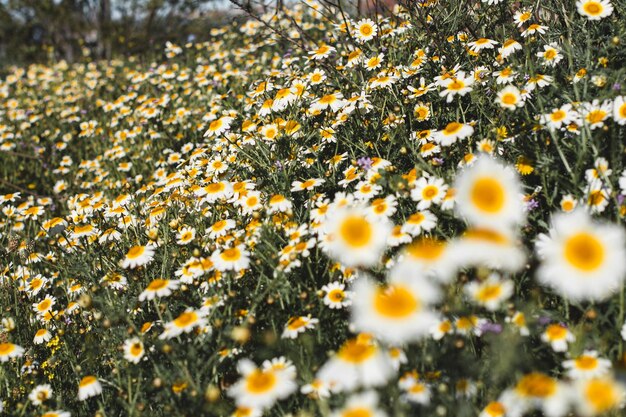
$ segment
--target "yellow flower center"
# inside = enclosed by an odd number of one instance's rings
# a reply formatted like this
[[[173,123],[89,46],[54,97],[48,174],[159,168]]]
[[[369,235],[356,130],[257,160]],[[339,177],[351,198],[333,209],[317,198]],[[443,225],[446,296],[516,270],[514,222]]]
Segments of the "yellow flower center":
[[[554,122],[558,122],[563,120],[566,116],[566,112],[560,109],[555,111],[550,115],[550,119]]]
[[[190,312],[185,312],[178,316],[173,322],[177,327],[182,328],[186,327],[193,324],[197,321],[198,317],[196,313],[192,311]]]
[[[502,291],[501,285],[487,285],[482,287],[477,293],[476,298],[480,301],[484,302],[496,299],[501,295]]]
[[[603,9],[603,7],[601,3],[594,1],[589,1],[585,4],[584,4],[583,8],[585,12],[592,16],[596,16],[602,13]]]
[[[285,197],[281,195],[275,195],[273,196],[272,196],[269,202],[271,204],[276,204],[281,202],[285,200]]]
[[[588,123],[593,124],[602,122],[605,118],[606,118],[607,114],[604,110],[598,109],[597,110],[593,110],[587,114],[586,119]]]
[[[221,119],[217,119],[210,123],[209,128],[211,131],[215,131],[222,127],[223,123]]]
[[[169,280],[161,279],[160,278],[154,280],[148,285],[147,290],[152,291],[157,291],[167,287]]]
[[[362,341],[358,339],[352,339],[345,343],[340,349],[337,356],[347,362],[354,363],[361,363],[365,361],[371,357],[376,353],[376,347],[372,344],[368,342]]]
[[[438,193],[438,187],[437,187],[433,185],[427,185],[422,191],[422,197],[426,200],[430,200],[434,198]]]
[[[596,368],[598,364],[598,359],[592,356],[582,356],[576,359],[575,360],[575,364],[576,368],[584,370],[591,370]]]
[[[546,334],[551,341],[560,340],[564,339],[567,335],[567,330],[566,328],[562,326],[557,324],[554,324],[549,326],[546,330]]]
[[[408,289],[398,285],[391,285],[385,288],[378,288],[374,296],[373,304],[375,311],[386,318],[399,319],[405,318],[413,314],[420,309],[420,302]]]
[[[79,387],[83,387],[88,386],[96,382],[97,380],[98,379],[94,376],[87,376],[83,378],[82,379],[79,384]]]
[[[505,93],[502,97],[502,103],[506,104],[507,105],[514,105],[516,104],[518,100],[516,95],[512,93]]]
[[[363,24],[365,25],[361,25],[359,29],[362,36],[369,36],[373,33],[373,29],[371,25],[367,24]]]
[[[339,289],[333,289],[335,290],[331,290],[328,294],[329,299],[334,302],[341,302],[345,299],[345,294],[343,290]]]
[[[605,257],[605,251],[604,246],[601,241],[590,233],[580,232],[567,239],[564,245],[564,255],[566,259],[571,265],[580,270],[587,272],[594,271],[602,265]]]
[[[265,371],[255,370],[249,374],[246,378],[246,387],[248,392],[255,394],[262,394],[267,392],[273,389],[277,382],[277,379],[275,375],[272,371]]]
[[[523,377],[517,384],[516,389],[520,395],[527,397],[531,397],[544,398],[549,397],[555,393],[557,386],[555,380],[541,373],[534,372]]]
[[[462,89],[465,87],[465,83],[455,78],[448,86],[447,89],[450,90],[457,91]]]
[[[145,252],[145,248],[142,246],[133,246],[128,252],[126,256],[130,259],[135,259],[141,256]]]
[[[49,309],[50,309],[52,302],[50,299],[46,299],[44,300],[38,304],[37,309],[41,311],[46,311]]]
[[[444,134],[448,136],[456,134],[462,129],[463,125],[463,124],[456,122],[452,122],[447,125],[443,131]]]
[[[309,322],[307,321],[301,317],[293,317],[291,318],[290,318],[287,325],[288,329],[292,330],[296,330],[305,326]]]
[[[369,221],[362,217],[352,215],[354,216],[348,216],[342,223],[339,229],[339,233],[342,239],[349,247],[360,248],[367,246],[371,242],[373,235],[373,228]]]
[[[219,221],[218,221],[211,226],[211,229],[214,231],[219,231],[223,230],[226,226],[227,225],[227,221],[225,220],[221,220]]]
[[[0,343],[0,356],[6,356],[13,352],[15,349],[15,345],[11,343]]]
[[[489,416],[495,417],[499,417],[503,415],[506,411],[506,410],[502,403],[493,401],[489,403],[484,410]]]
[[[130,348],[130,352],[132,356],[139,356],[143,351],[143,346],[140,344],[142,343],[136,342],[138,343],[133,343]]]
[[[370,409],[362,407],[355,407],[357,408],[352,408],[345,411],[341,414],[341,417],[372,417],[373,415]]]
[[[223,251],[220,256],[223,260],[232,262],[237,260],[241,258],[241,253],[239,249],[235,247],[236,248],[230,248]]]
[[[584,394],[594,410],[596,414],[601,414],[617,406],[619,402],[619,396],[614,386],[610,381],[600,380],[590,380],[585,389]]]
[[[494,214],[502,210],[505,203],[505,190],[501,183],[495,179],[487,177],[483,177],[475,181],[471,191],[471,201],[479,210],[487,213]]]
[[[549,49],[544,52],[544,59],[549,60],[551,60],[555,58],[557,54],[556,50],[552,49]]]
[[[212,183],[208,185],[205,188],[208,193],[217,193],[225,189],[225,185],[222,183]]]

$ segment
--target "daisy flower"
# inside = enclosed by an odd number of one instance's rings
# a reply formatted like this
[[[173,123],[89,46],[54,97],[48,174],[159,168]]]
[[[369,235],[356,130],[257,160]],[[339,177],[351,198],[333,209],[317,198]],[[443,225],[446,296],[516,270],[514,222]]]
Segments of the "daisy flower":
[[[245,248],[243,245],[238,245],[231,248],[220,250],[216,250],[211,256],[211,260],[218,271],[226,271],[231,270],[237,272],[247,269],[250,264],[249,252]]]
[[[589,351],[587,350],[581,355],[574,359],[567,360],[562,363],[563,367],[566,371],[568,376],[573,379],[586,379],[602,377],[610,373],[611,367],[612,366],[610,361],[606,359],[598,357],[598,351]]]
[[[96,377],[92,375],[89,375],[82,378],[79,384],[78,397],[78,401],[83,401],[91,397],[97,396],[102,393],[102,386]]]
[[[568,343],[575,342],[575,337],[564,325],[558,324],[550,324],[541,336],[542,341],[551,345],[552,349],[556,352],[565,352],[568,348]]]
[[[328,239],[325,249],[331,257],[337,259],[347,266],[372,266],[378,263],[386,245],[387,238],[391,230],[391,226],[387,220],[382,217],[372,221],[367,214],[367,209],[362,207],[342,207],[329,213],[323,224],[323,230]]]
[[[590,416],[603,415],[613,410],[622,408],[626,399],[626,388],[622,383],[617,381],[611,376],[604,376],[606,377],[577,380],[574,386],[573,398],[577,412],[582,416]]]
[[[48,341],[52,338],[52,334],[46,329],[38,329],[36,333],[34,338],[33,341],[35,344],[41,344]]]
[[[160,278],[158,278],[150,282],[144,291],[138,297],[139,301],[152,300],[158,297],[165,297],[171,295],[172,291],[177,289],[179,285],[179,281]]]
[[[139,362],[145,353],[144,345],[139,338],[135,337],[135,338],[125,340],[123,345],[124,357],[128,361],[135,364],[139,363]]]
[[[295,380],[295,372],[289,369],[276,368],[272,367],[258,369],[252,361],[245,359],[238,362],[237,368],[242,378],[230,387],[228,391],[228,395],[234,398],[238,407],[248,407],[254,409],[264,409],[271,408],[276,401],[286,398],[298,389]]]
[[[341,346],[335,355],[326,362],[318,371],[316,378],[324,382],[334,392],[351,391],[360,386],[369,387],[385,385],[395,372],[388,356],[372,339],[369,335],[361,334],[355,338],[350,339]]]
[[[418,404],[426,405],[430,404],[431,396],[431,389],[426,383],[419,381],[416,375],[412,373],[410,373],[401,377],[398,384],[403,391],[403,397],[410,402]]]
[[[491,311],[497,310],[503,302],[507,300],[513,293],[514,285],[511,280],[502,280],[498,274],[491,274],[485,281],[479,282],[474,281],[467,284],[464,289],[469,298],[475,303],[482,306]]]
[[[428,209],[433,204],[440,204],[447,190],[448,186],[445,184],[443,179],[435,177],[422,177],[415,182],[415,187],[411,191],[411,196],[413,200],[418,202],[417,208],[420,210]]]
[[[553,109],[551,113],[542,115],[540,119],[541,123],[547,127],[552,130],[559,129],[564,126],[567,126],[578,118],[577,112],[573,109],[571,104],[566,104],[558,108]]]
[[[517,10],[514,14],[514,21],[518,27],[520,27],[526,22],[532,18],[532,10],[530,9],[519,9],[521,10]]]
[[[508,85],[497,93],[496,104],[498,104],[502,107],[509,110],[513,110],[524,105],[524,101],[518,88],[512,85]]]
[[[613,6],[609,0],[578,0],[576,3],[577,10],[579,14],[585,17],[589,20],[599,20],[603,18],[607,17],[611,15],[613,11]]]
[[[523,376],[518,382],[511,392],[505,392],[502,396],[510,397],[509,401],[517,406],[512,408],[517,408],[520,415],[533,409],[540,409],[546,416],[555,417],[564,416],[568,410],[569,400],[569,392],[565,385],[553,378],[539,372],[533,372]]]
[[[398,258],[398,263],[393,267],[398,270],[400,275],[405,274],[408,276],[415,274],[426,275],[430,277],[434,277],[442,282],[448,282],[452,279],[455,268],[449,257],[448,245],[446,241],[437,238],[429,237],[422,237],[403,247]]]
[[[617,226],[596,222],[583,209],[577,209],[570,213],[560,213],[553,216],[551,229],[548,234],[539,234],[536,244],[537,253],[542,262],[537,272],[538,282],[551,287],[564,297],[574,300],[601,300],[610,296],[620,287],[626,273],[626,237],[622,228]]]
[[[319,321],[318,319],[307,316],[294,316],[289,319],[286,325],[282,334],[282,338],[286,338],[293,339],[297,338],[299,334],[305,332],[306,330],[315,328],[315,326]]]
[[[475,41],[469,42],[467,45],[469,46],[470,50],[477,53],[484,49],[493,49],[496,44],[497,46],[498,42],[497,41],[485,38],[480,38]]]
[[[188,227],[182,227],[179,231],[176,236],[177,242],[177,244],[182,245],[186,245],[190,243],[194,239],[196,235],[196,231],[195,228],[186,226]]]
[[[378,30],[375,22],[370,19],[363,19],[357,22],[355,26],[354,35],[358,42],[364,43],[372,39],[376,36]]]
[[[626,125],[626,96],[617,96],[613,101],[613,120],[620,125]]]
[[[562,56],[557,48],[555,43],[550,43],[552,44],[542,46],[544,50],[536,53],[536,56],[543,59],[543,64],[549,66],[553,67],[557,64],[563,59],[563,54]]]
[[[293,181],[291,185],[292,186],[291,190],[292,192],[299,191],[308,190],[312,190],[325,182],[325,180],[316,178],[312,178],[304,181],[303,182],[299,181]]]
[[[456,75],[442,80],[437,84],[444,89],[442,89],[439,94],[441,97],[445,97],[447,103],[451,103],[456,95],[463,96],[472,90],[471,86],[474,82],[474,77],[471,75],[466,76],[463,71],[459,71]]]
[[[351,305],[352,303],[351,299],[353,292],[345,290],[345,285],[342,283],[336,281],[329,284],[323,286],[321,289],[324,293],[323,301],[325,305],[332,309],[340,309]]]
[[[517,271],[523,267],[526,260],[526,256],[523,249],[517,241],[514,235],[509,231],[484,228],[471,228],[466,231],[458,238],[450,242],[448,250],[449,252],[448,256],[451,264],[458,268],[475,267],[484,267],[511,272]]]
[[[559,204],[561,208],[561,210],[567,213],[572,212],[576,207],[578,203],[576,199],[572,196],[568,194],[568,195],[563,196]]]
[[[146,265],[153,260],[155,250],[152,245],[149,244],[144,246],[140,245],[133,246],[127,253],[121,264],[122,268],[134,268]]]
[[[613,111],[613,104],[609,101],[605,101],[601,103],[597,100],[594,99],[592,103],[582,103],[580,112],[582,119],[588,124],[590,129],[592,130],[603,127],[605,122]]]
[[[456,122],[452,122],[447,124],[444,130],[436,131],[433,136],[433,140],[442,146],[449,146],[461,139],[464,139],[470,136],[474,133],[474,128],[470,125],[462,123]]]
[[[502,48],[501,46],[498,51],[502,58],[505,59],[507,58],[514,53],[514,52],[522,49],[522,45],[520,43],[513,39],[508,39],[502,44]]]
[[[401,231],[407,233],[412,236],[417,236],[425,231],[427,232],[431,230],[436,226],[437,222],[437,218],[434,214],[427,210],[422,210],[424,211],[419,211],[410,215],[402,226]]]
[[[204,316],[204,312],[191,309],[188,309],[182,313],[175,319],[165,324],[165,328],[163,332],[159,337],[160,340],[173,338],[185,333],[190,333],[195,327],[203,328],[209,324]]]
[[[29,394],[28,397],[32,404],[36,406],[40,405],[44,402],[51,398],[53,391],[49,384],[37,385]]]
[[[428,334],[431,327],[437,323],[438,319],[437,314],[428,308],[440,299],[440,290],[428,280],[414,275],[408,278],[392,270],[388,284],[379,286],[367,278],[360,278],[353,286],[354,296],[352,311],[352,322],[356,329],[374,334],[377,339],[390,343],[397,344],[419,340]]]
[[[542,25],[536,24],[531,24],[531,25],[521,33],[521,36],[525,38],[529,36],[536,34],[534,33],[545,34],[548,28],[548,27]]]
[[[311,383],[303,385],[299,391],[303,394],[315,398],[326,398],[330,397],[331,393],[329,388],[322,380],[315,379]]]
[[[208,228],[208,232],[210,238],[215,239],[226,235],[228,232],[236,227],[236,222],[231,219],[223,219],[214,223]]]
[[[458,214],[466,219],[471,224],[497,229],[507,228],[518,225],[523,221],[525,216],[521,202],[522,189],[516,173],[511,167],[502,164],[491,156],[481,155],[472,166],[465,169],[458,175],[454,188],[456,192],[456,207]]]

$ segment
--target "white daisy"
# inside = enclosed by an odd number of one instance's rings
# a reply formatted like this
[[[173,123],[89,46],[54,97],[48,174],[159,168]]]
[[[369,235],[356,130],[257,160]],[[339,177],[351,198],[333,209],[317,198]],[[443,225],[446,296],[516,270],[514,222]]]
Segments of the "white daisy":
[[[613,294],[623,282],[626,271],[626,237],[622,228],[617,226],[596,222],[583,210],[577,209],[570,213],[560,213],[553,216],[552,226],[548,234],[540,234],[536,243],[537,253],[542,262],[537,272],[538,280],[543,284],[551,287],[564,297],[574,300],[602,300]]]

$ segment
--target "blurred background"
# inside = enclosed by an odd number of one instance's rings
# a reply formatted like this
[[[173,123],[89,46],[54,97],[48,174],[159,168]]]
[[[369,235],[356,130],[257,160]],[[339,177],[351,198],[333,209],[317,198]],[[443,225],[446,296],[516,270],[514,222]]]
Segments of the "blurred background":
[[[86,60],[90,61],[131,55],[150,60],[162,54],[167,41],[179,44],[207,40],[212,28],[221,27],[233,20],[245,20],[251,15],[258,15],[303,0],[0,0],[0,71],[11,65],[25,65],[33,63],[47,63],[64,60],[68,63]],[[333,7],[338,3],[350,14],[368,14],[390,10],[397,0],[317,0],[320,4]]]
[[[70,63],[85,59],[108,59],[113,56],[128,55],[140,55],[150,52],[162,51],[166,41],[181,43],[206,39],[211,28],[221,26],[233,18],[242,15],[225,0],[0,0],[0,66],[18,65],[62,59]]]

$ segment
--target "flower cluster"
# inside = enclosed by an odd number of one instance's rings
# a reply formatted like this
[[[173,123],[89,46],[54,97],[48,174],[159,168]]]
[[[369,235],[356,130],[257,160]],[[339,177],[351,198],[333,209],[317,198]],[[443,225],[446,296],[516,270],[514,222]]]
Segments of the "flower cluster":
[[[326,2],[307,1],[210,31],[210,41],[167,46],[162,61],[147,64],[135,59],[11,68],[0,82],[0,301],[0,415],[59,417],[90,415],[374,416],[409,415],[474,415],[482,417],[618,415],[626,399],[626,387],[617,373],[624,366],[626,249],[626,158],[625,5],[615,0],[478,1],[432,0],[402,3],[383,13],[361,16]]]

